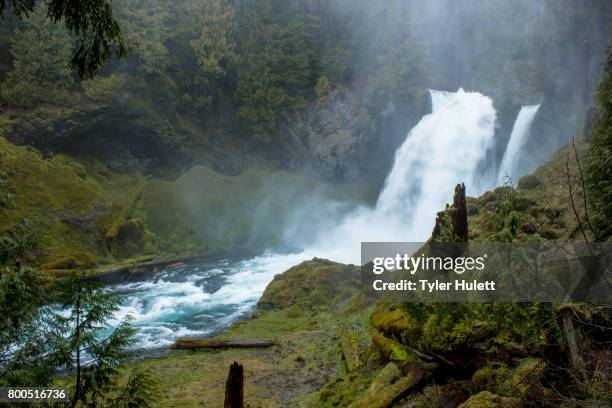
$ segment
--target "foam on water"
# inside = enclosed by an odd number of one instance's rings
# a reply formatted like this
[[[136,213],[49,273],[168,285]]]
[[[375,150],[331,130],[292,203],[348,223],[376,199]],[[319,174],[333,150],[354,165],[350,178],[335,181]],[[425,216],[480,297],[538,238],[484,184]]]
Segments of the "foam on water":
[[[223,260],[196,265],[188,265],[176,269],[163,271],[154,276],[151,281],[120,284],[112,286],[108,289],[121,295],[123,299],[122,305],[113,322],[113,327],[129,313],[133,318],[133,326],[138,329],[135,347],[139,349],[164,347],[181,337],[200,337],[212,334],[224,328],[251,310],[274,275],[280,273],[308,258],[307,251],[297,254],[282,255],[269,253],[247,260],[231,261]]]

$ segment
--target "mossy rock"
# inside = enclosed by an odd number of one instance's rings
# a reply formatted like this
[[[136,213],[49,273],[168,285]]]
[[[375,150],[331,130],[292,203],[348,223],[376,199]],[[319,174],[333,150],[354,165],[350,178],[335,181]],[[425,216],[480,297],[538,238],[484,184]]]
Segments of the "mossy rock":
[[[142,220],[135,218],[136,219],[131,219],[119,224],[116,228],[116,230],[108,234],[106,238],[107,244],[112,253],[119,257],[130,257],[142,253],[144,249],[149,235]]]
[[[498,386],[509,378],[511,370],[504,366],[498,367],[483,367],[475,372],[472,377],[472,387],[474,392],[491,391],[499,392]]]
[[[400,308],[396,308],[392,310],[377,310],[372,314],[371,319],[372,325],[379,330],[389,333],[399,334],[405,330],[411,329],[417,326],[417,322],[405,311]]]
[[[382,353],[385,358],[391,361],[395,361],[401,363],[415,360],[414,356],[412,356],[402,344],[395,340],[387,337],[379,333],[374,333],[372,336],[372,342]]]
[[[95,265],[95,257],[91,253],[84,252],[73,255],[62,257],[51,261],[44,264],[41,267],[42,270],[61,270],[84,269],[92,267]]]
[[[338,306],[346,302],[358,292],[360,283],[360,270],[357,266],[341,264],[322,259],[314,258],[313,260],[303,262],[276,276],[266,288],[258,303],[259,307],[266,309],[288,309],[296,304],[303,310],[324,309]]]
[[[540,399],[544,391],[542,384],[542,380],[547,370],[547,365],[543,360],[531,357],[522,360],[516,368],[515,368],[511,377],[508,381],[511,388],[523,398],[527,400],[535,400]]]
[[[457,408],[517,408],[521,407],[520,399],[503,397],[492,393],[488,391],[483,391],[471,397]]]
[[[429,375],[420,364],[414,364],[406,371],[401,370],[395,363],[389,363],[380,372],[372,382],[368,390],[356,401],[349,405],[349,408],[385,408],[390,407],[403,396],[407,394],[423,380]]]

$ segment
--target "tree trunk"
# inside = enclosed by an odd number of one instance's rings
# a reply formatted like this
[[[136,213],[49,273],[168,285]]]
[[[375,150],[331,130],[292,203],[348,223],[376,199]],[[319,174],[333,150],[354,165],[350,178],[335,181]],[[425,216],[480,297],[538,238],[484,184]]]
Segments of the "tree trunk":
[[[587,346],[587,341],[582,334],[581,329],[576,318],[576,314],[572,307],[565,307],[558,311],[561,320],[564,336],[567,344],[571,367],[578,377],[584,384],[588,384],[588,376],[586,375],[587,367],[585,355],[584,351]]]
[[[224,408],[244,408],[243,387],[244,379],[243,366],[235,362],[229,366],[230,367],[226,385]]]
[[[468,232],[467,209],[465,189],[465,185],[462,183],[456,185],[453,202],[453,210],[451,214],[453,230],[457,242],[468,242]]]

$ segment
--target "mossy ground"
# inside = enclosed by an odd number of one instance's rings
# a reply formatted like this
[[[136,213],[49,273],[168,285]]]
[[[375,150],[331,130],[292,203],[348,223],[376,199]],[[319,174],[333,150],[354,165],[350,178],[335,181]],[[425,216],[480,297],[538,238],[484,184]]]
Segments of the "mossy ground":
[[[360,303],[354,283],[352,294],[347,291],[339,292],[337,296],[326,299],[320,304],[304,310],[297,316],[292,311],[292,305],[299,304],[302,299],[298,297],[295,303],[287,303],[270,310],[258,310],[251,319],[239,321],[218,337],[226,339],[244,339],[265,338],[278,340],[278,346],[262,349],[236,349],[205,351],[174,351],[160,358],[146,360],[141,363],[157,372],[163,380],[160,387],[160,407],[222,407],[226,380],[229,366],[234,360],[243,365],[245,370],[245,403],[250,407],[316,407],[326,405],[320,399],[318,392],[325,384],[347,372],[339,350],[339,337],[343,329],[348,327],[361,337],[367,336],[367,316],[370,312],[367,306]],[[313,260],[302,264],[288,271],[285,276],[299,275],[301,271],[322,268],[321,273],[336,277],[346,266],[322,260]],[[268,300],[279,291],[269,287]],[[339,304],[337,309],[329,310],[332,304]],[[358,275],[358,268],[352,268],[353,273]]]

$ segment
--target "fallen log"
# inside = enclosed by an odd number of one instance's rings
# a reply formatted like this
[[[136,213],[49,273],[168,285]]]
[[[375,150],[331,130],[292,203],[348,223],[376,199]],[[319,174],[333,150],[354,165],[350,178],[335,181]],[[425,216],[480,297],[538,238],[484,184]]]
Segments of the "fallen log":
[[[375,377],[367,391],[357,400],[350,404],[348,408],[388,408],[394,405],[395,403],[411,393],[420,391],[426,383],[430,375],[423,367],[421,363],[409,363],[405,375],[395,363],[391,362]]]
[[[267,339],[256,339],[234,340],[208,339],[178,339],[169,347],[172,349],[207,349],[230,348],[264,348],[273,346],[278,344],[276,341]]]

